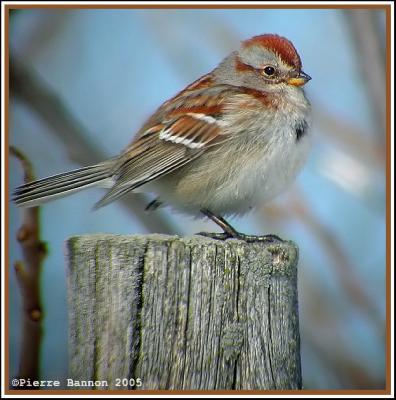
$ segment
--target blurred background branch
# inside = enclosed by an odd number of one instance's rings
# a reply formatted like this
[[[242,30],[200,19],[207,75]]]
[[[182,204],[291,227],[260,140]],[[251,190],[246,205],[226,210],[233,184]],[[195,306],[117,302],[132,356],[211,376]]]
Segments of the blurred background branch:
[[[353,304],[369,317],[373,326],[378,330],[378,334],[383,337],[385,334],[383,322],[383,318],[379,310],[368,296],[365,286],[358,274],[359,268],[351,263],[339,238],[322,222],[311,207],[307,206],[308,200],[304,196],[301,190],[294,189],[290,195],[291,198],[289,202],[290,207],[286,208],[271,204],[264,207],[266,217],[275,220],[284,224],[288,224],[293,219],[297,220],[304,224],[310,233],[312,241],[316,241],[321,248],[323,248],[334,262],[334,271],[337,277],[338,283],[349,300]]]
[[[88,139],[89,135],[86,129],[76,119],[68,109],[57,94],[50,89],[32,70],[24,65],[21,60],[11,54],[9,63],[10,85],[11,96],[15,96],[28,104],[52,129],[64,146],[70,160],[82,166],[93,164],[114,156],[115,154],[108,153],[101,150],[95,143]],[[150,232],[165,233],[171,234],[175,233],[173,225],[164,218],[158,213],[144,213],[145,206],[151,201],[143,193],[141,197],[137,196],[125,196],[119,201],[127,210],[135,215],[139,220]]]
[[[333,115],[323,106],[316,104],[314,107],[315,120],[323,132],[327,140],[344,149],[352,156],[363,164],[370,163],[369,168],[384,168],[385,162],[383,157],[384,151],[383,147],[374,139],[377,133],[364,131],[360,129],[354,124],[342,118],[338,115]]]
[[[385,134],[386,114],[385,93],[386,77],[385,73],[386,57],[386,46],[382,45],[385,41],[383,25],[380,20],[381,14],[376,10],[356,10],[353,13],[345,11],[344,15],[347,21],[346,25],[350,30],[356,53],[357,62],[361,72],[361,78],[367,91],[367,98],[370,103],[370,109],[373,113],[378,141],[385,147]]]

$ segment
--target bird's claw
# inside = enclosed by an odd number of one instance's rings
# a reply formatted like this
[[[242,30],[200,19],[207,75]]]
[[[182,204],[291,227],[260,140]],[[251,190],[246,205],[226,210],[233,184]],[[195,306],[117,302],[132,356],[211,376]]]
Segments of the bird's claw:
[[[261,236],[251,235],[244,234],[236,231],[231,233],[227,232],[218,233],[204,232],[200,232],[196,234],[198,235],[207,237],[218,240],[236,239],[251,243],[254,242],[265,242],[269,243],[278,242],[283,242],[283,239],[282,239],[276,235],[270,234]]]

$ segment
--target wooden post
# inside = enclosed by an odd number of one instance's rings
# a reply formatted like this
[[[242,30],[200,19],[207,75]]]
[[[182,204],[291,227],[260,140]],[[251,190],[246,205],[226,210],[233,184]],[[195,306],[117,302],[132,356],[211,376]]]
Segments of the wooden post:
[[[139,236],[92,235],[71,238],[68,242],[68,262],[70,354],[70,378],[90,387],[74,386],[79,389],[176,389],[180,390],[251,389],[259,390],[276,389],[301,389],[300,345],[297,297],[297,271],[298,249],[292,242],[274,243],[248,243],[237,240],[220,241],[197,236],[183,238],[156,234]]]

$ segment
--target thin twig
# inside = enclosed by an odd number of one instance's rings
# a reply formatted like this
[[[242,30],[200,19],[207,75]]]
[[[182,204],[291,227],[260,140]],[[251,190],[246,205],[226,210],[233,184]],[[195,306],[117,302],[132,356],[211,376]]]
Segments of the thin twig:
[[[42,333],[42,318],[43,314],[40,296],[40,278],[42,267],[42,263],[47,253],[46,244],[40,238],[40,212],[39,207],[31,207],[23,210],[22,224],[17,233],[17,239],[21,246],[23,257],[23,261],[17,261],[14,266],[17,280],[20,288],[23,306],[22,343],[19,369],[18,376],[21,378],[35,380],[39,378],[39,357],[41,345]],[[32,165],[25,155],[19,150],[12,146],[10,146],[10,153],[20,161],[24,172],[24,182],[27,183],[34,180],[34,175]]]

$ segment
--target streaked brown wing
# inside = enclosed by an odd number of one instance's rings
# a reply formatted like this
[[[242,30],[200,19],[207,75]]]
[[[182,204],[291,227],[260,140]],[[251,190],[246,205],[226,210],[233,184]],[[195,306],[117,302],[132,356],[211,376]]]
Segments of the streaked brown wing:
[[[178,95],[164,103],[150,119],[146,123],[138,133],[134,141],[131,143],[130,148],[135,147],[136,143],[142,138],[153,133],[158,135],[168,129],[173,125],[171,137],[183,136],[189,133],[191,126],[195,124],[196,130],[199,127],[214,128],[211,122],[217,122],[220,128],[226,100],[234,95],[241,93],[241,88],[235,87],[228,85],[220,85],[209,87],[200,88],[202,84],[198,85],[194,83]],[[216,134],[221,135],[224,133],[221,129],[212,131],[211,135],[206,135],[203,128],[200,132],[204,143],[208,143],[209,136],[215,140]],[[196,135],[195,142],[199,142],[200,135]],[[200,123],[201,122],[206,122],[206,124]]]
[[[127,159],[119,167],[114,177],[115,181],[113,186],[99,202],[95,204],[95,209],[99,208],[106,205],[132,190],[172,171],[186,164],[199,155],[202,151],[189,152],[185,146],[181,145],[176,145],[169,143],[165,143],[157,141],[157,144],[141,153],[133,158]]]
[[[230,87],[224,85],[211,88],[184,91],[170,102],[166,102],[145,125],[136,138],[120,157],[120,162],[117,166],[114,175],[115,183],[106,195],[95,205],[96,209],[113,201],[122,195],[144,184],[171,172],[196,158],[209,147],[219,143],[227,138],[222,127],[221,119],[225,96],[229,94]]]

